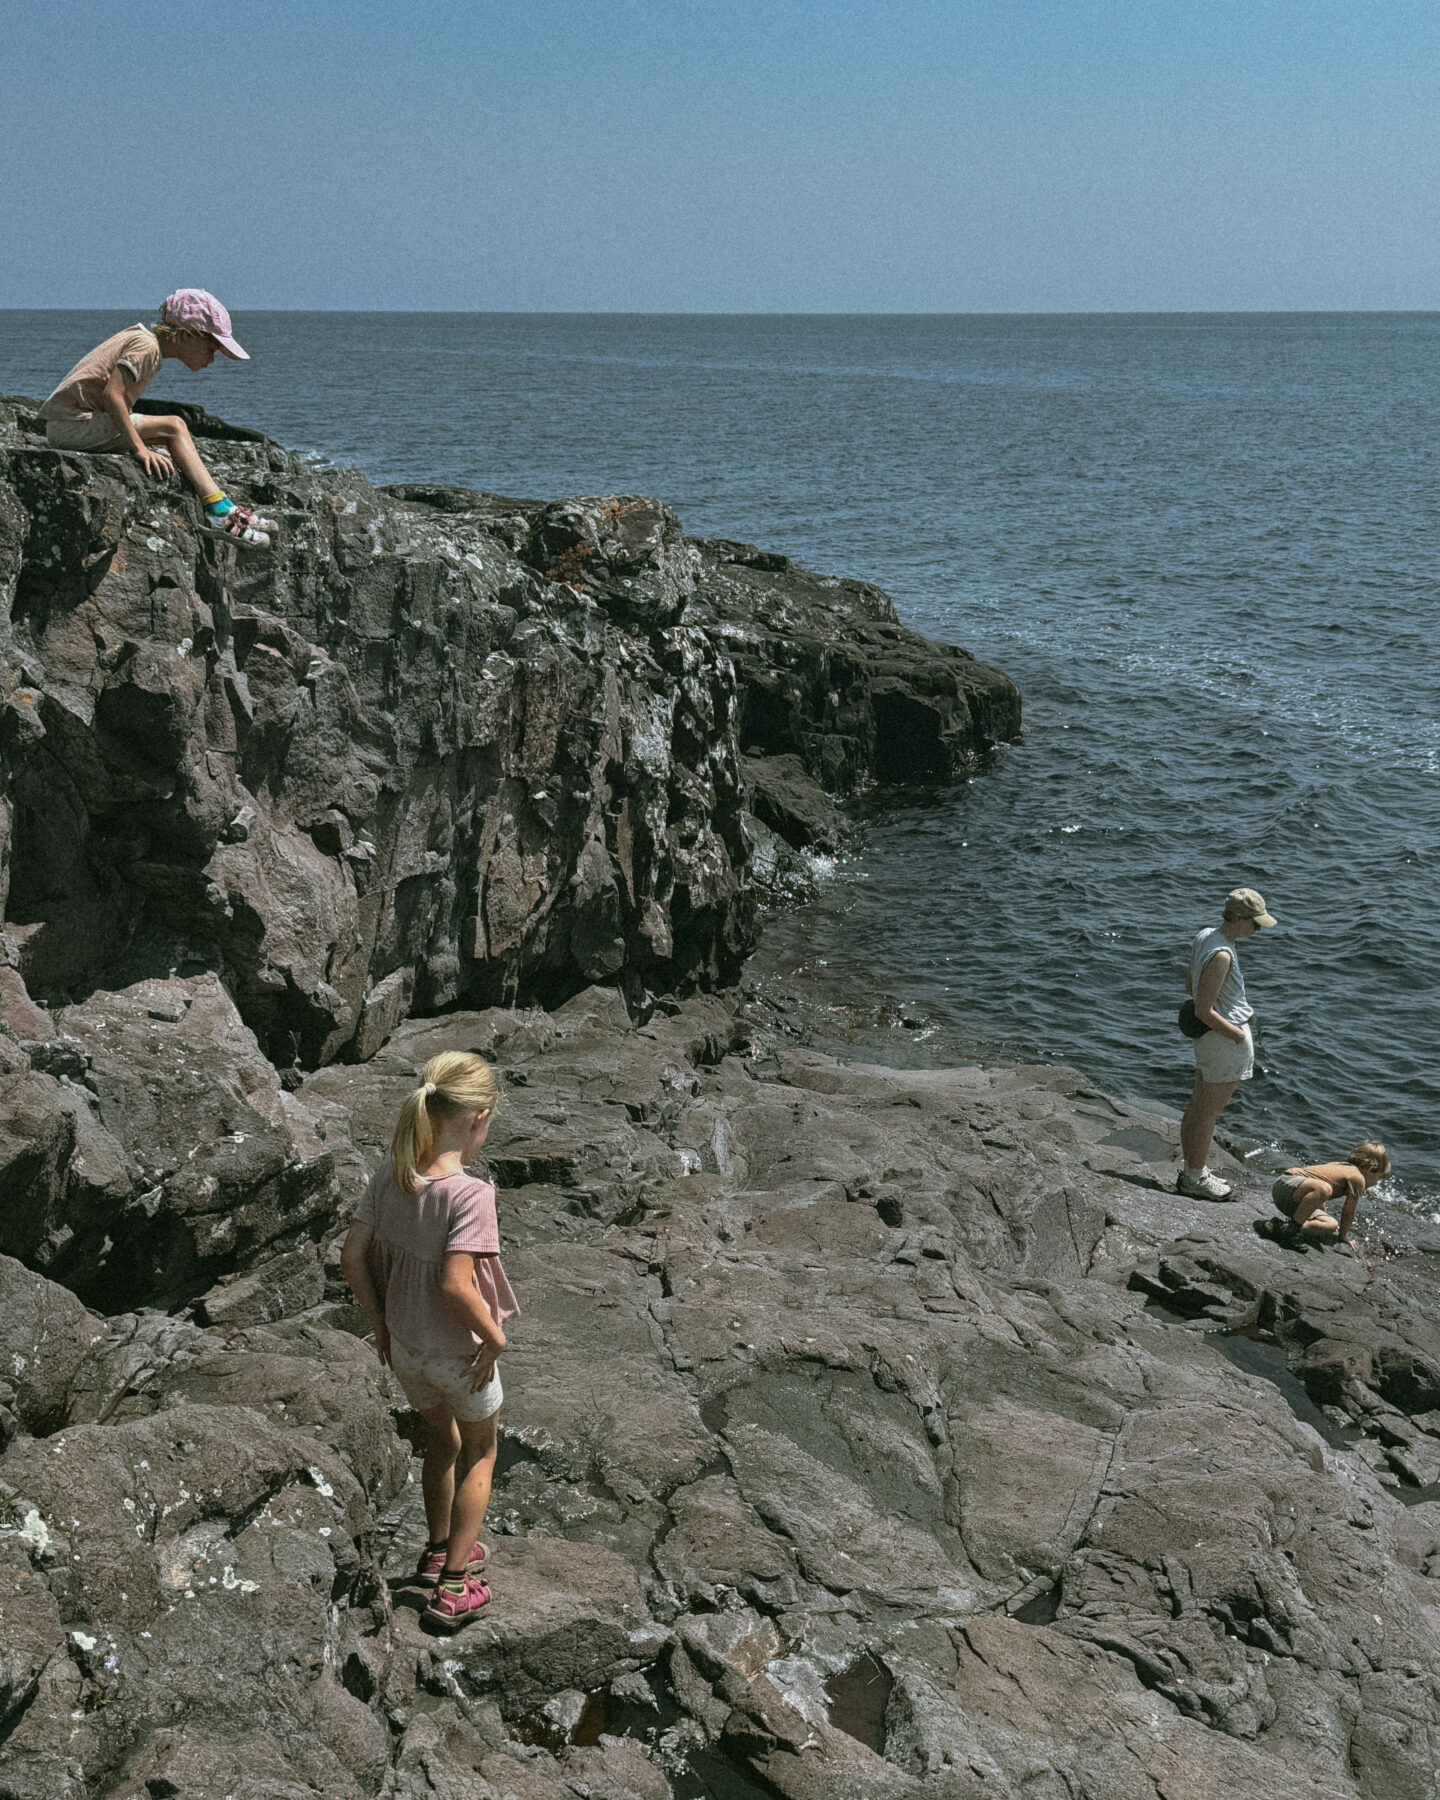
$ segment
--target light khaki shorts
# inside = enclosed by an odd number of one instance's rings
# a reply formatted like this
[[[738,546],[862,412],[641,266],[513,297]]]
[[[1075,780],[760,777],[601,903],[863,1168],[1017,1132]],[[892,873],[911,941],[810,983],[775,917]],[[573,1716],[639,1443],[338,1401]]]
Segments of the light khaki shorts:
[[[131,447],[122,437],[112,417],[106,412],[96,412],[87,417],[71,419],[52,419],[46,421],[46,441],[51,448],[73,451],[128,451]],[[130,417],[137,430],[146,420],[146,415],[132,413]]]
[[[1252,1078],[1254,1065],[1254,1046],[1249,1024],[1244,1027],[1244,1044],[1236,1043],[1221,1033],[1210,1031],[1195,1042],[1195,1065],[1201,1081],[1215,1084],[1235,1083]]]
[[[488,1383],[476,1391],[471,1388],[473,1358],[466,1356],[420,1356],[393,1339],[391,1343],[391,1366],[409,1401],[419,1411],[431,1411],[443,1405],[460,1421],[477,1422],[490,1418],[501,1408],[503,1392],[497,1366]]]

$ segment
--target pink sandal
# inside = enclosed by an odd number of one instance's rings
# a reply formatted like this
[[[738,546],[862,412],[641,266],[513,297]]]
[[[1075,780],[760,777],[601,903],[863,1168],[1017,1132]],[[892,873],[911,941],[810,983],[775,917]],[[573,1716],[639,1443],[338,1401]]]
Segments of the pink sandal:
[[[245,507],[235,503],[228,512],[218,517],[202,508],[201,529],[208,534],[244,548],[267,549],[271,547],[271,534],[278,529],[274,521],[260,517]]]
[[[478,1577],[467,1574],[462,1589],[458,1592],[439,1584],[425,1607],[422,1617],[431,1628],[447,1632],[455,1632],[471,1621],[489,1604],[491,1597],[490,1590]]]
[[[418,1582],[437,1583],[443,1571],[446,1558],[445,1549],[431,1550],[427,1547],[421,1553],[416,1565],[415,1578]],[[481,1574],[488,1558],[488,1548],[477,1541],[471,1548],[468,1560],[467,1573]]]

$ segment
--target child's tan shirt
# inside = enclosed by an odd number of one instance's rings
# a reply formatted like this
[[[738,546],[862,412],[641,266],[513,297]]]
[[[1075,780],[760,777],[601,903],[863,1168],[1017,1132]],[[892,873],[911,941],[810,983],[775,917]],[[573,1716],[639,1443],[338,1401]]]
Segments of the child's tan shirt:
[[[161,368],[162,355],[158,339],[141,323],[113,335],[79,361],[44,403],[39,416],[48,420],[71,420],[87,418],[101,408],[101,396],[115,369],[121,370],[128,411]]]
[[[462,1173],[434,1179],[422,1178],[416,1194],[402,1193],[387,1164],[373,1176],[354,1218],[373,1230],[369,1267],[383,1301],[386,1322],[394,1338],[418,1356],[473,1356],[483,1340],[456,1317],[442,1295],[441,1278],[446,1255],[467,1252],[475,1257],[475,1285],[479,1296],[499,1325],[519,1310],[500,1260],[495,1190],[492,1185]]]

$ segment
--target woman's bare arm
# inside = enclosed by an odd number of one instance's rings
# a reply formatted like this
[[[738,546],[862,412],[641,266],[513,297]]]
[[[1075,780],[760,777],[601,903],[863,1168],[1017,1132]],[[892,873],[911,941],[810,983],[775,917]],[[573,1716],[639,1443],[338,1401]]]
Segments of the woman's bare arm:
[[[1228,951],[1217,951],[1206,963],[1201,973],[1195,1000],[1196,1017],[1206,1026],[1237,1043],[1244,1043],[1244,1032],[1215,1011],[1215,1002],[1232,959]]]

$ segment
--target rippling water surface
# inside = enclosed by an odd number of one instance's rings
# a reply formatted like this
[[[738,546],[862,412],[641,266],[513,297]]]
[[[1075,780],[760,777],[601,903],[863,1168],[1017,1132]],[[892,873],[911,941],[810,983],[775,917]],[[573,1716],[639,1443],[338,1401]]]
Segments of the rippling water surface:
[[[168,366],[152,392],[190,399],[383,480],[440,479],[528,495],[637,491],[663,495],[692,531],[750,538],[825,570],[878,580],[917,629],[962,643],[1013,675],[1026,697],[1027,739],[962,791],[905,798],[836,873],[818,907],[775,928],[793,954],[825,959],[828,977],[890,989],[956,1040],[1014,1057],[1065,1057],[1116,1091],[1182,1103],[1191,1059],[1173,1024],[1187,942],[1233,884],[1259,886],[1282,924],[1241,950],[1261,1026],[1260,1070],[1227,1113],[1227,1124],[1311,1157],[1382,1135],[1410,1200],[1439,1208],[1440,716],[1435,684],[1440,588],[1440,317],[1425,315],[761,318],[250,314],[236,324],[255,361],[194,376]],[[0,390],[42,394],[91,343],[135,315],[0,314]]]

